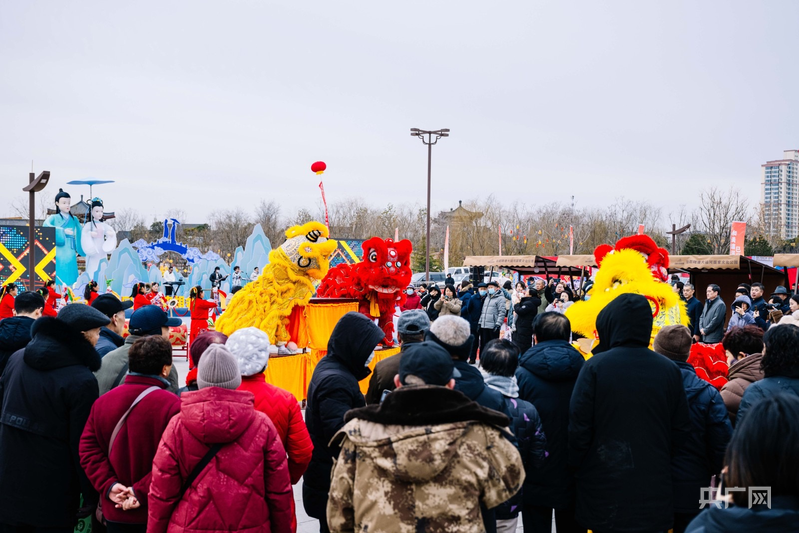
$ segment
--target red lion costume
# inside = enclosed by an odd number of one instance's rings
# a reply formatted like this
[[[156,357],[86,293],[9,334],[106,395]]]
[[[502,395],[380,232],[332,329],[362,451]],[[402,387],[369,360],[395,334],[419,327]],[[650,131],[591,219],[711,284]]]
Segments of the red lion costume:
[[[601,267],[601,262],[608,253],[625,249],[634,249],[643,255],[646,260],[650,270],[655,278],[664,282],[668,282],[669,253],[666,249],[658,247],[654,240],[647,235],[634,235],[622,238],[616,243],[615,248],[613,246],[606,244],[599,245],[595,250],[594,254],[597,265]]]
[[[396,243],[390,239],[385,240],[374,237],[362,243],[364,258],[362,262],[351,265],[347,264],[340,264],[328,272],[317,290],[317,297],[338,298],[354,298],[360,300],[359,311],[371,319],[378,318],[378,325],[385,332],[384,345],[393,345],[393,335],[394,331],[393,316],[396,306],[404,304],[406,297],[404,290],[410,283],[412,275],[410,264],[412,245],[409,240],[402,240]]]

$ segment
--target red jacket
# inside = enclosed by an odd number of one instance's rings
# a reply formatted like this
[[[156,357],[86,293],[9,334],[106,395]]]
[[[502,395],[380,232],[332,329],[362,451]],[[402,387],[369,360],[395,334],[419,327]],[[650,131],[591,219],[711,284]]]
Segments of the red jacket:
[[[152,303],[145,295],[141,294],[137,294],[134,299],[134,304],[133,309],[134,311],[146,305],[151,305]]]
[[[14,316],[13,311],[14,310],[15,298],[10,294],[5,294],[0,301],[0,320],[7,318],[10,318]]]
[[[57,311],[56,307],[57,305],[57,301],[65,297],[66,296],[57,292],[51,287],[47,287],[49,297],[45,305],[51,307],[53,313],[44,313],[48,316],[57,316]]]
[[[249,533],[288,532],[291,527],[292,492],[285,452],[274,425],[266,415],[254,409],[254,396],[248,392],[209,387],[195,392],[184,393],[180,412],[168,425],[154,459],[149,501],[148,533],[211,532],[245,531]],[[178,496],[184,481],[214,443],[225,444],[197,477],[179,502]]]
[[[57,311],[49,305],[49,300],[45,304],[43,308],[42,315],[44,316],[57,317]]]
[[[401,307],[401,311],[404,311],[416,309],[420,309],[422,308],[419,295],[415,291],[412,295],[408,296],[405,302]]]
[[[241,385],[238,389],[251,392],[255,397],[255,409],[266,414],[273,422],[283,445],[288,455],[288,466],[292,485],[296,484],[304,473],[312,457],[313,445],[303,419],[298,401],[292,394],[280,388],[266,382],[264,372],[251,376],[243,376]]]
[[[87,302],[87,305],[91,305],[96,298],[99,297],[99,293],[96,291],[90,291],[89,298]]]
[[[205,300],[199,299],[195,299],[193,303],[190,304],[191,310],[191,314],[190,316],[192,320],[207,320],[209,317],[209,310],[216,309],[217,305],[213,302]]]
[[[147,507],[149,487],[152,474],[152,462],[162,435],[169,422],[180,411],[180,399],[174,394],[165,390],[151,392],[132,410],[117,436],[109,461],[108,448],[111,435],[118,421],[139,394],[153,385],[166,389],[166,385],[156,378],[141,376],[128,375],[123,384],[102,395],[94,404],[80,440],[80,462],[93,486],[101,495],[104,516],[110,521],[133,524],[144,524],[147,520]],[[142,507],[134,510],[126,511],[116,508],[106,495],[116,481],[133,489]]]

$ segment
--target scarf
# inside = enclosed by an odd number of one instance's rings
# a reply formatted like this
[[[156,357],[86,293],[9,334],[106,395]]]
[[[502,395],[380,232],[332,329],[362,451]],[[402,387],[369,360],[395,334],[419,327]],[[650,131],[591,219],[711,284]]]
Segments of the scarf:
[[[188,372],[186,379],[186,385],[189,386],[197,382],[198,367],[195,367]]]
[[[515,375],[510,377],[500,376],[487,373],[481,368],[479,368],[485,383],[488,387],[497,391],[507,397],[514,398],[519,398],[519,389]]]

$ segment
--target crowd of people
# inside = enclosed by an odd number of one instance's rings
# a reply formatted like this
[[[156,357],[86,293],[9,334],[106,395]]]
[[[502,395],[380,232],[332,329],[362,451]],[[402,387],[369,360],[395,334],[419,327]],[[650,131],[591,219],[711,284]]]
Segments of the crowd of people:
[[[572,345],[574,337],[565,309],[582,294],[561,280],[533,280],[501,285],[497,282],[409,288],[408,298],[396,324],[400,351],[369,368],[385,334],[371,319],[357,312],[346,313],[334,326],[325,355],[315,367],[308,387],[305,414],[295,396],[265,381],[271,340],[258,328],[243,328],[227,336],[215,331],[195,330],[190,347],[191,370],[181,383],[172,362],[169,328],[180,324],[158,305],[134,303],[154,290],[137,286],[131,301],[100,293],[89,305],[69,304],[50,317],[43,293],[3,289],[0,305],[13,307],[0,326],[0,531],[72,531],[77,520],[91,517],[93,531],[125,532],[208,531],[294,532],[298,528],[292,487],[301,480],[304,512],[319,520],[320,532],[458,531],[539,532],[563,532],[647,531],[652,532],[790,531],[799,529],[799,299],[780,286],[766,303],[762,284],[739,285],[729,322],[719,286],[706,287],[707,301],[698,302],[693,285],[673,286],[683,295],[691,325],[661,327],[649,349],[654,319],[646,297],[622,293],[597,316],[598,344],[587,361]],[[729,380],[720,391],[698,377],[688,360],[693,342],[720,342],[728,354]],[[768,486],[768,502],[751,496]],[[194,305],[204,302],[202,289],[193,295]],[[127,336],[124,317],[132,306]]]

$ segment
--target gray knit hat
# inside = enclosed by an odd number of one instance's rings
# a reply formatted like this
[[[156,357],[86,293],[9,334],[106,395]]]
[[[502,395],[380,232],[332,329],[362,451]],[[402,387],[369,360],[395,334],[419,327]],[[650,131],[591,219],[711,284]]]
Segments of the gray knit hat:
[[[252,376],[262,371],[268,364],[270,345],[268,335],[261,330],[255,327],[246,327],[238,330],[231,334],[225,345],[237,360],[240,373],[243,376]]]
[[[198,367],[197,385],[201,389],[208,387],[217,387],[234,390],[240,386],[241,382],[241,376],[236,359],[224,345],[218,344],[211,344],[203,354]]]
[[[58,312],[57,319],[65,323],[72,329],[76,331],[87,331],[104,326],[108,325],[110,321],[109,317],[96,309],[87,305],[75,303],[66,306]]]

